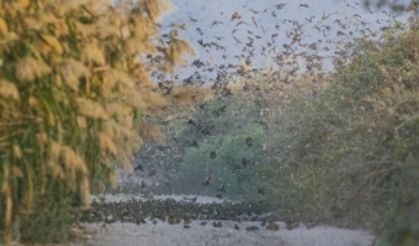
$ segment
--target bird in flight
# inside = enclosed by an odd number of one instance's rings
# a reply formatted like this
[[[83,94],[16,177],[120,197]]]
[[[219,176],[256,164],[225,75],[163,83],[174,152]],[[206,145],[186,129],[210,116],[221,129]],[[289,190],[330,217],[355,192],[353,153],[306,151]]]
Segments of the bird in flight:
[[[285,3],[281,3],[279,4],[274,5],[275,8],[280,10],[281,9],[287,5]]]

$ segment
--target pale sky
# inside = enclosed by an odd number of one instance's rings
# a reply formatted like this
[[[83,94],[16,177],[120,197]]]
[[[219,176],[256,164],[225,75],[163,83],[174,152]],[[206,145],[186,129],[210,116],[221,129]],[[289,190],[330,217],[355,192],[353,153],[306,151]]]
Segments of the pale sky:
[[[253,53],[252,62],[255,67],[268,66],[271,62],[271,58],[282,51],[283,44],[290,43],[292,39],[287,36],[294,24],[302,25],[302,43],[310,43],[318,40],[319,48],[316,52],[325,56],[331,55],[322,48],[327,47],[332,48],[335,42],[352,39],[362,34],[355,30],[367,27],[374,33],[396,19],[406,23],[406,15],[402,16],[391,14],[386,9],[369,11],[363,7],[359,0],[249,0],[172,0],[178,10],[166,17],[162,24],[167,27],[171,22],[180,25],[185,24],[186,30],[180,30],[180,36],[189,41],[198,52],[196,59],[216,65],[232,63],[237,64],[243,63],[244,59],[239,55],[247,55],[249,51]],[[202,44],[214,42],[221,46],[202,47],[199,43],[200,39]],[[253,43],[254,51],[245,44],[251,41],[247,37],[254,39]],[[190,68],[182,73],[188,75],[196,71],[196,68]],[[336,35],[340,29],[345,35]],[[233,21],[232,16],[237,12],[236,17]],[[347,25],[343,30],[341,24]],[[280,8],[278,4],[286,4]],[[305,50],[300,46],[295,48]],[[270,49],[266,46],[270,42]],[[397,2],[409,2],[407,0]],[[272,35],[278,35],[272,39]]]

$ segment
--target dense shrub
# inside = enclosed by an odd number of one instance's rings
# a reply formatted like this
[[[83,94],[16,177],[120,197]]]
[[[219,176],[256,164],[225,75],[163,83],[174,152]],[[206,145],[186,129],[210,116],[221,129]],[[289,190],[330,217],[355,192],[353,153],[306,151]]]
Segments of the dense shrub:
[[[172,5],[167,1],[140,1],[134,4],[130,1],[93,1],[1,0],[0,5],[0,205],[0,234],[7,244],[13,234],[27,240],[60,240],[59,234],[51,235],[52,232],[62,232],[74,218],[73,210],[88,205],[88,196],[91,189],[98,190],[113,183],[113,171],[116,165],[129,168],[131,154],[143,143],[136,129],[143,113],[166,107],[166,99],[153,91],[153,85],[147,75],[154,70],[170,71],[172,66],[182,62],[182,54],[190,49],[186,42],[176,38],[175,31],[169,35],[169,45],[163,47],[158,41],[157,19]],[[151,68],[138,54],[162,56],[166,62]]]
[[[258,184],[261,182],[261,178],[255,175],[257,167],[264,163],[262,151],[262,147],[264,136],[263,128],[259,125],[255,125],[249,124],[246,128],[234,133],[230,132],[226,135],[217,135],[204,142],[198,142],[199,146],[187,148],[184,154],[180,172],[181,190],[199,194],[200,193],[224,195],[227,194],[230,198],[251,200],[252,199],[257,199]],[[210,179],[206,185],[204,184],[207,179]]]
[[[417,192],[418,168],[419,118],[419,52],[419,33],[414,25],[410,31],[397,37],[390,35],[384,43],[362,42],[355,47],[357,53],[350,64],[336,71],[330,86],[315,98],[299,99],[280,115],[281,122],[272,130],[268,151],[273,161],[266,175],[272,174],[266,185],[281,212],[304,217],[316,217],[331,222],[348,225],[365,226],[380,231],[385,223],[386,233],[393,240],[390,245],[409,245],[409,241],[417,243],[417,207],[419,203]],[[390,218],[398,218],[390,223],[386,223]],[[399,233],[403,231],[407,239]]]

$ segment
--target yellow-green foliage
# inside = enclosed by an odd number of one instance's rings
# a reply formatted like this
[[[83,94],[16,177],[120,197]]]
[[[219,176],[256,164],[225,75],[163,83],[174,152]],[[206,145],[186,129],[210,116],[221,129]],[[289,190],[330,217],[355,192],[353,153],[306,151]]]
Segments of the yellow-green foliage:
[[[355,47],[356,53],[349,64],[337,70],[331,80],[330,85],[316,96],[309,98],[301,98],[292,103],[279,117],[282,121],[273,128],[267,151],[274,161],[266,171],[266,175],[272,175],[266,187],[280,208],[292,216],[313,217],[340,224],[370,227],[380,232],[386,222],[385,229],[386,237],[391,239],[390,245],[417,245],[419,241],[417,209],[419,205],[418,191],[419,143],[419,33],[417,24],[413,23],[411,29],[400,35],[388,33],[381,43],[363,40]]]
[[[167,106],[166,99],[153,91],[153,85],[149,79],[149,73],[154,69],[170,70],[176,64],[182,62],[182,54],[191,50],[185,41],[177,39],[174,32],[170,37],[170,45],[163,47],[157,43],[158,33],[156,22],[163,13],[172,7],[169,1],[141,0],[134,4],[130,1],[120,1],[112,6],[112,1],[77,0],[73,1],[25,0],[0,0],[0,216],[0,231],[7,243],[11,239],[13,222],[18,218],[32,213],[32,206],[39,198],[60,187],[65,191],[76,194],[82,205],[87,206],[90,190],[112,181],[114,164],[129,168],[130,155],[141,145],[142,141],[135,128],[135,124],[143,111],[154,111]],[[151,68],[139,58],[139,54],[157,54],[164,55],[167,62],[158,68]]]

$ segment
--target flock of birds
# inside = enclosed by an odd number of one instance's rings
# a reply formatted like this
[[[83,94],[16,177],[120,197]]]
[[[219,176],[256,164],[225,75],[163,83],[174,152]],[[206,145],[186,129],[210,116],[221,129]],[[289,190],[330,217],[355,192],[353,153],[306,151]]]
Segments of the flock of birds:
[[[346,7],[355,11],[346,13],[335,11],[328,13],[323,11],[321,15],[303,15],[294,19],[280,17],[288,11],[287,7],[292,4],[303,11],[312,8],[309,3],[278,3],[257,10],[254,6],[243,6],[242,11],[236,11],[228,13],[221,9],[217,19],[203,21],[198,17],[187,14],[187,23],[168,24],[169,28],[184,32],[191,37],[185,39],[195,42],[202,57],[192,61],[189,69],[192,74],[181,79],[181,74],[174,75],[170,80],[165,79],[163,74],[155,74],[161,88],[168,88],[174,84],[181,83],[188,85],[194,85],[213,84],[213,88],[224,87],[229,83],[245,78],[249,78],[265,73],[264,78],[275,83],[292,83],[299,74],[308,75],[315,82],[321,80],[329,70],[326,64],[334,62],[333,66],[338,66],[352,56],[352,50],[344,45],[357,38],[380,39],[381,33],[391,26],[395,28],[404,28],[401,21],[407,19],[406,13],[397,13],[385,8],[373,11],[369,6],[356,1],[343,1]],[[200,123],[191,121],[187,123],[194,126],[206,136],[211,136],[211,129]],[[262,59],[270,62],[269,68],[265,67],[257,68],[257,62]],[[206,188],[212,184],[212,177],[208,176],[200,183]],[[218,189],[219,197],[226,191],[222,183]],[[212,62],[207,59],[217,55],[221,58],[216,62]],[[160,60],[150,56],[150,62]],[[160,42],[167,42],[164,34]],[[223,35],[217,35],[217,30],[222,30]],[[258,189],[259,194],[264,195],[265,191]],[[155,174],[154,168],[149,177]]]
[[[152,74],[162,88],[178,83],[189,85],[213,84],[214,86],[225,85],[243,78],[250,78],[262,72],[269,75],[275,83],[292,83],[295,76],[302,73],[308,74],[319,80],[334,66],[339,66],[342,62],[351,57],[351,49],[343,45],[357,38],[365,37],[376,40],[381,37],[381,33],[391,27],[401,30],[405,27],[400,20],[407,20],[406,14],[393,13],[386,9],[378,9],[374,11],[369,8],[348,15],[337,11],[329,13],[324,12],[320,15],[313,15],[299,19],[281,18],[282,12],[287,11],[288,3],[277,3],[263,9],[245,8],[248,13],[235,12],[227,14],[222,11],[218,14],[225,17],[206,23],[191,15],[187,17],[188,24],[172,24],[167,27],[192,36],[188,39],[200,51],[201,57],[192,61],[186,72],[176,74],[169,77],[156,71]],[[235,219],[242,214],[258,212],[258,206],[253,206],[250,211],[246,204],[203,205],[197,204],[192,200],[187,203],[176,202],[171,200],[163,202],[155,201],[134,201],[126,203],[99,204],[95,202],[85,219],[91,221],[102,221],[111,222],[116,220],[143,223],[147,217],[166,220],[170,223],[179,223],[183,219],[187,229],[189,220],[198,218],[219,220],[224,218]],[[361,9],[366,7],[357,2],[343,0],[347,9]],[[212,186],[213,177],[208,176],[199,184],[204,187]],[[218,184],[217,192],[220,196],[226,192],[225,184]],[[163,57],[149,57],[149,63],[159,63]],[[137,163],[136,172],[147,173],[141,163]],[[310,9],[310,3],[299,3],[297,8]],[[156,175],[156,169],[148,170],[149,179]],[[269,63],[269,67],[257,65],[261,60]],[[202,128],[203,135],[211,135],[210,130]],[[168,42],[167,35],[163,35],[161,42]],[[201,125],[195,122],[188,122],[200,129]],[[265,190],[257,189],[258,194],[265,195]],[[246,144],[251,145],[252,139],[246,139]],[[224,35],[215,34],[221,29]],[[372,21],[370,16],[375,14],[376,18]],[[218,57],[217,61],[211,61],[212,57]],[[214,222],[214,227],[219,226],[218,222]],[[265,28],[266,22],[272,25]],[[227,27],[232,27],[226,34]],[[262,17],[265,21],[261,22]]]
[[[166,222],[170,224],[182,224],[185,229],[191,228],[191,222],[198,220],[201,226],[212,226],[215,228],[221,228],[226,220],[235,222],[234,229],[239,230],[255,231],[262,228],[275,231],[280,229],[279,223],[285,219],[269,213],[270,209],[267,205],[261,202],[251,202],[197,203],[192,197],[191,200],[177,201],[173,199],[159,200],[147,200],[145,201],[132,199],[128,201],[108,202],[103,202],[93,201],[90,209],[85,211],[81,216],[80,222],[97,223],[102,223],[105,228],[106,224],[118,222],[133,223],[138,225],[150,223],[155,225],[161,222]],[[285,228],[289,230],[299,226],[295,219],[287,218],[285,221]],[[306,221],[305,226],[310,227],[316,226],[317,222],[313,221]],[[246,221],[257,222],[261,224],[245,225],[240,224]]]
[[[172,76],[169,80],[186,84],[228,83],[244,76],[250,76],[259,72],[260,68],[266,69],[267,62],[271,72],[281,69],[282,75],[280,80],[284,82],[290,82],[290,78],[299,73],[321,74],[327,72],[330,68],[334,58],[345,58],[347,50],[339,49],[344,44],[358,37],[379,38],[380,32],[384,31],[392,25],[400,28],[406,15],[394,12],[388,9],[378,9],[374,11],[360,2],[343,0],[349,13],[334,11],[329,13],[324,12],[320,15],[302,15],[294,19],[286,18],[281,18],[291,3],[279,3],[260,9],[244,5],[241,12],[227,13],[221,11],[213,16],[218,16],[216,20],[209,21],[189,14],[182,24],[168,24],[167,29],[177,29],[180,33],[184,32],[184,39],[191,41],[200,54],[200,58],[192,61],[187,73],[183,72]],[[303,10],[313,8],[309,3],[299,3],[297,7]],[[161,81],[165,79],[165,75],[155,72],[155,77]],[[161,42],[168,42],[163,36]],[[265,63],[262,67],[260,63]]]

